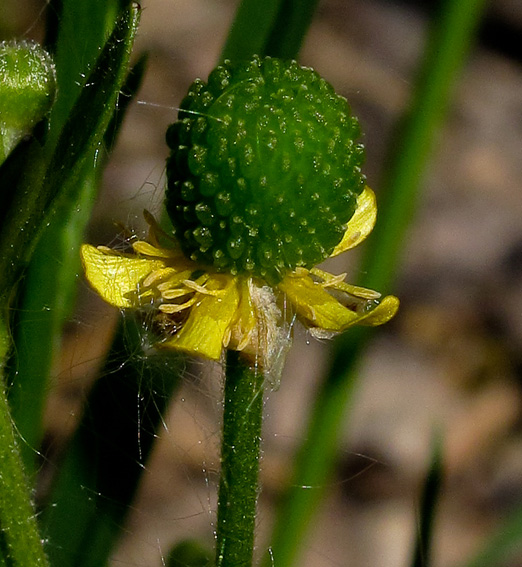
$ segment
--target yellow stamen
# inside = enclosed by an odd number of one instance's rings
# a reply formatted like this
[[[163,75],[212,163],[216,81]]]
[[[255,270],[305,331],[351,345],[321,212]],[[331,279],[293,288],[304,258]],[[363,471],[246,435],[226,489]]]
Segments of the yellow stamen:
[[[161,283],[156,286],[158,290],[161,294],[166,290],[170,289],[177,286],[185,281],[191,275],[191,271],[185,270],[176,273],[172,276],[166,281]]]
[[[180,255],[179,251],[157,247],[156,247],[149,243],[144,241],[138,241],[134,243],[133,242],[132,246],[135,252],[142,255],[147,256],[159,258],[174,258]]]
[[[196,303],[198,299],[195,295],[194,297],[181,304],[166,303],[159,306],[159,310],[163,312],[168,314],[177,313],[190,307]]]
[[[161,293],[162,298],[166,300],[176,299],[183,296],[194,293],[192,289],[184,288],[175,288],[166,290]]]
[[[311,268],[310,273],[324,280],[320,285],[325,288],[330,287],[339,291],[345,292],[358,298],[372,300],[378,299],[382,296],[379,292],[365,288],[349,284],[344,281],[346,274],[333,275],[317,268]]]
[[[144,287],[149,287],[153,284],[159,280],[162,280],[176,273],[176,271],[171,267],[165,267],[167,268],[162,268],[151,273],[148,277],[144,279],[142,283]]]

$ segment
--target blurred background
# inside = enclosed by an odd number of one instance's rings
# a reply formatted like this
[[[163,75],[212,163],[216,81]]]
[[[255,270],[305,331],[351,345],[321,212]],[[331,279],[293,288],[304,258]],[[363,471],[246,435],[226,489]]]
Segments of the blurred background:
[[[403,303],[397,319],[379,330],[364,357],[358,389],[345,426],[338,467],[322,509],[317,512],[301,564],[310,567],[398,567],[408,564],[418,525],[419,489],[426,472],[434,434],[439,431],[444,440],[445,485],[437,516],[434,566],[454,566],[475,552],[486,537],[522,500],[522,4],[516,0],[493,0],[457,89],[429,168],[394,290]],[[120,231],[115,222],[143,233],[142,209],[160,214],[167,152],[163,135],[190,83],[197,77],[205,79],[217,60],[238,2],[227,0],[145,0],[136,52],[149,51],[149,66],[138,100],[129,111],[118,146],[110,162],[86,241],[109,245]],[[377,195],[393,128],[408,104],[411,87],[422,54],[427,26],[438,2],[323,0],[301,52],[300,63],[313,67],[347,98],[361,122],[367,153],[365,172]],[[186,364],[184,384],[172,402],[113,565],[161,566],[163,556],[173,542],[191,536],[212,545],[219,449],[221,401],[221,368],[195,361]],[[274,506],[290,473],[291,456],[305,434],[308,411],[329,353],[328,344],[313,340],[299,327],[278,389],[267,396],[258,547],[266,550]],[[48,446],[59,447],[71,433],[120,313],[99,301],[80,277],[78,311],[67,327],[48,410]],[[0,36],[42,39],[44,1],[2,0]],[[341,256],[327,267],[357,277],[357,251]],[[522,566],[522,554],[505,566]],[[71,49],[81,49],[81,38]]]

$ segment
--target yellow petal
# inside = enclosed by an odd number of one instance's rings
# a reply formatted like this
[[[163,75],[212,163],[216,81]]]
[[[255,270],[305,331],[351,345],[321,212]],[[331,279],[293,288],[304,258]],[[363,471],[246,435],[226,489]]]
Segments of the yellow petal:
[[[182,350],[191,354],[202,356],[214,360],[220,360],[223,349],[230,339],[230,326],[235,316],[239,301],[239,293],[235,278],[228,276],[213,276],[214,283],[218,283],[224,291],[223,295],[201,295],[202,298],[199,303],[191,308],[190,315],[180,331],[175,336],[158,346]]]
[[[357,322],[357,324],[368,326],[376,326],[384,324],[394,317],[397,312],[400,303],[398,298],[390,295],[381,300],[379,304],[373,309],[361,317]]]
[[[375,194],[367,185],[357,199],[357,207],[352,217],[348,223],[345,233],[341,241],[334,249],[331,256],[335,256],[356,246],[362,242],[372,231],[376,221],[377,210]]]
[[[130,257],[98,249],[90,245],[81,245],[81,256],[87,280],[103,299],[114,306],[122,308],[137,307],[141,304],[139,294],[141,282],[152,272],[166,266],[162,260],[144,258]]]
[[[336,333],[344,330],[353,325],[359,324],[369,326],[381,325],[391,319],[397,311],[399,306],[399,300],[393,296],[387,296],[381,301],[373,300],[360,301],[359,308],[355,311],[343,305],[326,291],[322,284],[314,282],[309,276],[290,274],[284,278],[278,287],[284,292],[296,310],[297,314],[306,325],[323,331]],[[328,332],[323,334],[328,337]],[[322,333],[316,333],[319,337]]]
[[[288,299],[293,305],[299,317],[304,320],[305,324],[331,331],[339,332],[353,324],[360,318],[360,314],[350,310],[329,294],[320,284],[316,283],[308,276],[296,276],[288,275],[278,285],[279,289],[285,293]]]

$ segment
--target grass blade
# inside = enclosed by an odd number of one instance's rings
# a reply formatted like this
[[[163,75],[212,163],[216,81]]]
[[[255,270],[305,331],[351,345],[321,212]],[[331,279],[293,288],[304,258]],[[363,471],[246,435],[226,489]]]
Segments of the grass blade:
[[[436,507],[439,500],[443,481],[443,469],[442,446],[440,439],[436,439],[432,452],[430,466],[426,476],[422,492],[418,534],[411,564],[412,567],[429,567],[431,564],[431,553],[433,537],[433,531]]]
[[[424,63],[415,89],[413,103],[399,131],[388,174],[383,184],[379,206],[379,218],[363,260],[361,285],[388,292],[396,275],[401,251],[420,188],[420,183],[438,131],[444,119],[451,93],[470,47],[484,7],[484,0],[446,0],[441,7],[440,17],[434,24],[428,44]],[[289,567],[294,564],[312,518],[330,477],[335,461],[340,430],[356,385],[358,361],[372,333],[366,328],[358,328],[334,341],[331,363],[315,404],[304,442],[299,451],[294,474],[284,502],[278,511],[273,540],[273,558],[278,567]],[[298,487],[314,487],[306,490]]]
[[[263,3],[256,0],[243,0],[240,5],[223,50],[221,59],[229,59],[233,61],[248,59],[255,54],[262,56],[266,55],[289,59],[296,58],[311,21],[317,4],[317,0],[269,0]]]
[[[49,138],[49,147],[53,148],[74,104],[80,95],[84,84],[84,79],[95,65],[101,49],[112,31],[119,14],[129,3],[118,0],[50,0],[47,10],[46,32],[45,45],[52,54],[56,65],[59,88],[59,96],[53,108],[50,121],[52,129]]]
[[[264,51],[267,55],[287,59],[292,59],[297,57],[307,31],[310,25],[317,6],[318,0],[282,0],[278,14],[272,26],[271,32],[266,42]]]
[[[407,230],[416,208],[423,175],[449,107],[453,90],[459,75],[469,53],[485,4],[485,0],[445,0],[428,37],[424,63],[420,70],[410,109],[397,129],[395,139],[390,145],[391,151],[387,161],[390,165],[382,181],[379,204],[379,219],[373,232],[368,239],[368,248],[362,266],[362,285],[385,291],[391,286],[397,271]]]
[[[242,0],[231,28],[221,55],[221,59],[229,59],[233,61],[248,59],[255,54],[263,55],[267,38],[269,37],[283,0],[268,0],[264,3],[257,0]]]

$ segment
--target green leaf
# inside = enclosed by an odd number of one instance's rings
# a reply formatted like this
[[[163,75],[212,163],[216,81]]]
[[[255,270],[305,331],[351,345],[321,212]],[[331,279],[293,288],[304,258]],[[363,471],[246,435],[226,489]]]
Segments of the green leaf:
[[[0,315],[1,337],[0,367],[3,371],[10,342],[8,327],[8,310],[13,290],[30,256],[45,221],[59,197],[65,198],[72,189],[86,160],[99,146],[112,114],[126,70],[139,15],[138,7],[133,6],[125,12],[101,56],[98,65],[91,74],[88,92],[83,92],[51,158],[36,139],[18,149],[0,168],[0,186],[9,188],[14,194],[12,200],[2,195],[3,204],[7,204],[7,210],[2,210],[2,233],[0,237],[0,300],[2,308]],[[22,463],[4,390],[2,373],[2,386],[0,395],[0,523],[2,529],[1,562],[16,567],[29,567],[47,564],[36,527],[36,517],[31,505],[30,494],[23,471]]]
[[[73,304],[80,266],[79,249],[98,189],[101,170],[106,160],[100,159],[97,168],[93,168],[91,163],[87,163],[70,199],[61,203],[39,241],[26,274],[21,291],[21,297],[14,327],[14,337],[16,346],[13,367],[16,371],[10,393],[10,399],[13,417],[22,436],[26,441],[22,448],[27,470],[33,470],[35,454],[34,448],[39,446],[42,434],[42,415],[45,395],[47,391],[53,358],[58,349],[63,323],[70,314]],[[129,103],[139,87],[144,72],[146,57],[141,57],[128,75],[122,88],[118,106],[105,135],[104,148],[111,149]]]
[[[43,227],[45,217],[56,207],[58,198],[67,199],[77,184],[85,162],[101,145],[103,136],[111,119],[127,69],[131,50],[139,18],[138,6],[132,6],[125,11],[101,54],[96,66],[88,78],[84,88],[62,132],[47,168],[43,183],[29,183],[26,177],[19,182],[14,200],[5,220],[0,238],[0,297],[5,302],[28,261]]]
[[[53,108],[51,118],[52,130],[49,137],[50,147],[54,146],[74,104],[82,91],[87,76],[94,67],[101,50],[113,30],[119,13],[131,3],[127,0],[49,0],[47,10],[45,45],[53,55],[56,64],[59,89],[59,96]]]

